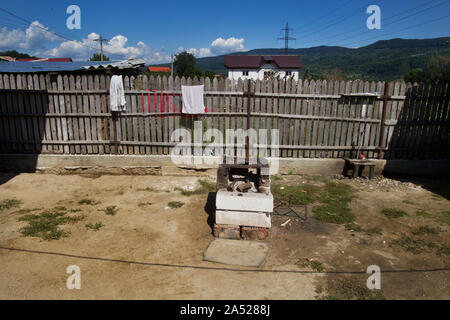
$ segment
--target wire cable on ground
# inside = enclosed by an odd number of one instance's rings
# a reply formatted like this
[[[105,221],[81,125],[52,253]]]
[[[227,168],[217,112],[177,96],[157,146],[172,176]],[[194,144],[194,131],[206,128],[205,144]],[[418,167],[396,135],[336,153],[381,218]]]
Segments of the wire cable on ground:
[[[147,266],[158,267],[193,269],[219,271],[242,272],[273,273],[282,273],[305,274],[367,274],[366,271],[327,271],[305,270],[306,271],[297,270],[248,269],[228,268],[218,267],[213,267],[194,265],[186,265],[162,263],[158,263],[134,261],[109,258],[94,257],[71,254],[52,252],[15,248],[4,247],[0,246],[0,250],[5,250],[26,253],[51,255],[65,257],[97,261],[130,264]],[[412,273],[435,272],[445,272],[450,271],[450,267],[442,267],[444,268],[422,269],[410,269],[388,270],[382,270],[382,273]]]

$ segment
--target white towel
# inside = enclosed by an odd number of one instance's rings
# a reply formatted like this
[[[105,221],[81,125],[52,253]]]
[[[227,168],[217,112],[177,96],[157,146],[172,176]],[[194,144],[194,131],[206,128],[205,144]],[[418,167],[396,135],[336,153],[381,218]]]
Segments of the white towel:
[[[182,91],[183,113],[190,114],[201,114],[205,113],[204,98],[204,85],[198,85],[196,86],[182,86]]]
[[[110,110],[113,111],[125,111],[126,109],[126,102],[124,93],[124,89],[123,85],[122,76],[113,75],[111,79],[110,86]]]

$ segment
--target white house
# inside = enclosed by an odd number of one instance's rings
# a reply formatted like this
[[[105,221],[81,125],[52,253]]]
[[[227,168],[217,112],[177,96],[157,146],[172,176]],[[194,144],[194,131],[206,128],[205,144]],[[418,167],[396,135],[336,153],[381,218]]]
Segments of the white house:
[[[237,80],[240,78],[245,79],[265,79],[273,76],[282,78],[291,77],[297,81],[299,78],[299,68],[301,67],[300,58],[298,55],[276,55],[272,56],[262,55],[224,55],[224,64],[228,71],[228,76],[230,79]]]

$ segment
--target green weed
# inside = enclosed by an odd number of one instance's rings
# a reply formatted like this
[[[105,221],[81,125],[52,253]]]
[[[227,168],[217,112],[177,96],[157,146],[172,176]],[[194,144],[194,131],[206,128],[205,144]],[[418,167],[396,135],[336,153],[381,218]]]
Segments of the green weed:
[[[97,231],[104,226],[102,222],[96,222],[95,224],[89,223],[84,226],[88,229],[94,230],[92,231]]]
[[[171,208],[181,208],[184,204],[184,202],[174,201],[173,202],[169,202],[168,205]]]
[[[68,232],[61,230],[58,226],[66,224],[75,223],[85,218],[82,216],[66,216],[67,212],[64,210],[59,210],[55,209],[49,211],[45,211],[39,214],[29,214],[21,217],[17,220],[20,221],[28,222],[27,226],[21,228],[19,231],[23,236],[38,237],[42,238],[44,240],[56,240],[68,236]]]
[[[408,214],[404,211],[400,209],[388,208],[386,208],[382,210],[382,213],[386,216],[392,218],[398,218],[406,215]]]
[[[198,182],[200,186],[193,190],[186,190],[178,188],[176,188],[176,190],[182,192],[180,193],[186,196],[194,195],[203,194],[215,191],[216,187],[215,183],[209,182],[210,181],[200,179]]]
[[[13,199],[5,199],[0,202],[0,212],[13,208],[17,208],[18,207],[23,203],[21,200]]]

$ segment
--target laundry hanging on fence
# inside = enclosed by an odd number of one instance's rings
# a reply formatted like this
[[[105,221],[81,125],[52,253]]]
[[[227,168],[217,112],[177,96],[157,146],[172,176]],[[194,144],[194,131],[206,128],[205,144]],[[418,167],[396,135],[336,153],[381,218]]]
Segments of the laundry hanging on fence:
[[[204,97],[204,85],[198,85],[196,86],[182,86],[182,103],[183,105],[182,112],[188,114],[205,114]]]
[[[125,111],[126,109],[126,103],[123,84],[122,77],[123,76],[119,76],[115,75],[116,76],[112,76],[110,84],[110,107],[111,111]]]

